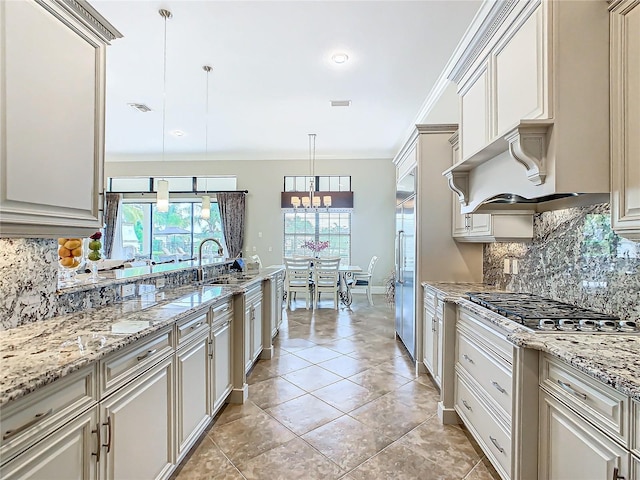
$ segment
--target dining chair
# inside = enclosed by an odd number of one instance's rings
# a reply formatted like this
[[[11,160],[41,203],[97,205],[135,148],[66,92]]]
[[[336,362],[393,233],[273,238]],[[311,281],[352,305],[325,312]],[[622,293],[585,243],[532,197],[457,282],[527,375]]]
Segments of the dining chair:
[[[370,260],[368,268],[366,272],[357,273],[353,273],[353,279],[350,285],[351,293],[366,293],[370,305],[373,306],[373,302],[371,292],[372,275],[378,260],[378,257],[374,255]]]
[[[313,275],[314,307],[317,309],[321,293],[331,293],[333,298],[336,311],[338,308],[339,272],[340,257],[321,257],[313,260]]]
[[[290,309],[292,295],[299,292],[305,294],[306,302],[306,309],[309,309],[310,301],[312,304],[311,281],[311,259],[307,258],[300,258],[284,257],[285,271],[285,290],[287,297],[287,308]]]

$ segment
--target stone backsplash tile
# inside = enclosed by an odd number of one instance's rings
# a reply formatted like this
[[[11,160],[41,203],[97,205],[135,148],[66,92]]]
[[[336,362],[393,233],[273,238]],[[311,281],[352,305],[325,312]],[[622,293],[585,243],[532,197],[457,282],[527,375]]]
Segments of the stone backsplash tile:
[[[640,321],[640,243],[629,241],[618,236],[611,229],[609,204],[591,206],[540,213],[534,216],[534,237],[531,243],[502,243],[486,244],[484,250],[484,282],[514,291],[531,293],[619,316],[624,319]],[[518,260],[519,274],[509,275],[502,272],[505,258]]]

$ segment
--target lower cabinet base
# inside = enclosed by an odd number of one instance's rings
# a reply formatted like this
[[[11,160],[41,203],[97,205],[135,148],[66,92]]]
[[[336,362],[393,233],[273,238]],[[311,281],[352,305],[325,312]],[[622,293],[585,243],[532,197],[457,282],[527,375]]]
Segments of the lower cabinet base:
[[[442,424],[447,425],[455,425],[463,423],[457,413],[453,407],[448,408],[444,406],[443,402],[439,401],[437,405],[437,414],[438,418]]]
[[[228,400],[229,403],[234,404],[244,404],[248,397],[248,384],[245,383],[242,388],[235,388],[232,390]]]
[[[263,349],[259,356],[259,359],[265,360],[272,359],[274,355],[274,349],[271,345],[267,348],[263,348]]]

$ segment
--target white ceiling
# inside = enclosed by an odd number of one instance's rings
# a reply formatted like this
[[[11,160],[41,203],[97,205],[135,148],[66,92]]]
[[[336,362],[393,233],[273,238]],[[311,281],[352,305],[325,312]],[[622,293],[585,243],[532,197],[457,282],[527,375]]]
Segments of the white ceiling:
[[[91,4],[125,36],[111,44],[107,53],[107,97],[106,144],[107,159],[135,155],[162,154],[163,37],[164,21],[157,11],[164,7],[174,14],[167,22],[166,155],[190,157],[205,153],[206,109],[206,75],[202,65],[212,65],[209,83],[208,159],[275,159],[308,158],[308,133],[317,133],[317,158],[391,158],[397,153],[440,74],[481,3],[477,0],[383,1],[201,1],[91,0]],[[339,66],[330,61],[334,52],[347,52],[350,61]],[[135,102],[148,105],[153,112],[140,113],[126,104]],[[352,100],[351,107],[330,107],[330,100]],[[179,139],[167,133],[178,128],[186,133]]]

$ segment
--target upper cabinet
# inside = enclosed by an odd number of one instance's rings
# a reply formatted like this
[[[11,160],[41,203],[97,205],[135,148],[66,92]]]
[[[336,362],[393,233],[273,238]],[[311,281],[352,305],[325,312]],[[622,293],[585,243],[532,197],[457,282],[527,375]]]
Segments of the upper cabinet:
[[[86,236],[102,226],[102,195],[104,151],[105,52],[108,42],[122,36],[86,2],[69,0],[17,0],[0,3],[0,121],[0,237],[27,237]]]
[[[635,240],[640,240],[640,56],[640,0],[615,0],[610,3],[611,93],[611,207],[613,229],[621,236]]]
[[[572,199],[575,204],[608,201],[609,185],[608,15],[606,3],[601,1],[509,0],[501,2],[485,2],[468,33],[462,41],[458,56],[449,78],[457,84],[460,97],[460,160],[445,172],[452,190],[458,195],[464,213],[501,210],[507,208],[521,208],[520,203],[535,203],[535,210],[554,208],[562,198]]]

